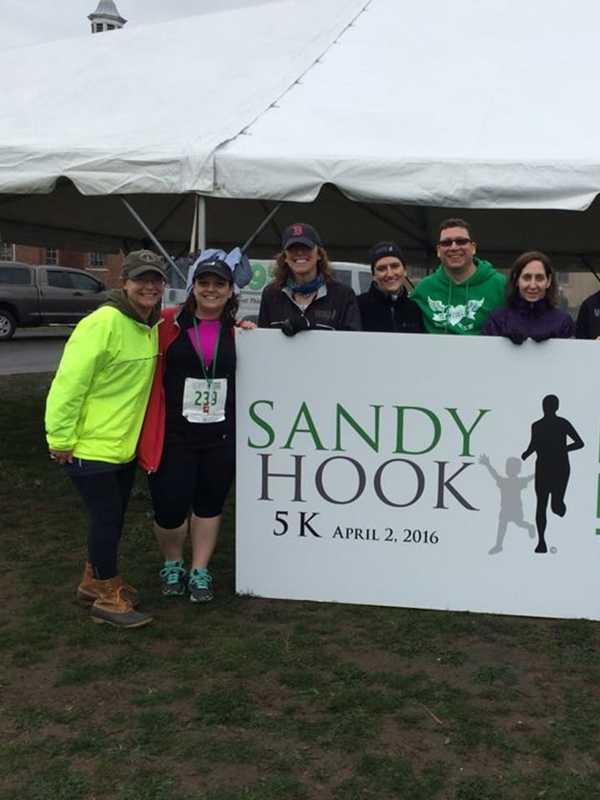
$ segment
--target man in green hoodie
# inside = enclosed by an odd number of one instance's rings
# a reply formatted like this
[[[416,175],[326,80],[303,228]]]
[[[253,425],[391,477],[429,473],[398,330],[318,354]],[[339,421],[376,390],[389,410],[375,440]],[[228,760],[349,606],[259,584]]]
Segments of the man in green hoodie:
[[[464,335],[477,335],[491,312],[505,302],[506,278],[495,270],[490,263],[475,256],[476,246],[469,224],[462,219],[450,218],[440,224],[437,254],[441,263],[433,274],[421,280],[410,298],[421,308],[427,333],[442,333]]]

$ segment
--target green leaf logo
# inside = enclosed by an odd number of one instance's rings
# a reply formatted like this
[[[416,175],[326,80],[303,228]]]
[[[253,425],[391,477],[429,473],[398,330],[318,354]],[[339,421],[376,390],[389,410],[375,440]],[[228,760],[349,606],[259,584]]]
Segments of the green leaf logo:
[[[249,284],[248,288],[255,291],[261,291],[265,284],[267,279],[267,271],[264,265],[259,262],[251,262],[252,274],[252,278]]]

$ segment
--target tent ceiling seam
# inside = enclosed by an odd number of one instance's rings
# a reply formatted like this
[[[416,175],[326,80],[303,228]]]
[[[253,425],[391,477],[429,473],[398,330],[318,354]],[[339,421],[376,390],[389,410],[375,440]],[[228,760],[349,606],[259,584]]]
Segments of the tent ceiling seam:
[[[250,135],[249,130],[260,118],[272,108],[276,108],[281,100],[316,66],[331,49],[357,21],[366,11],[371,4],[373,0],[368,0],[342,29],[322,52],[300,74],[289,86],[285,89],[265,108],[260,112],[236,134],[230,137],[219,144],[212,153],[213,157],[225,146],[229,143],[235,141],[240,135]],[[215,188],[219,188],[216,179],[213,182]],[[213,158],[213,170],[215,165]]]

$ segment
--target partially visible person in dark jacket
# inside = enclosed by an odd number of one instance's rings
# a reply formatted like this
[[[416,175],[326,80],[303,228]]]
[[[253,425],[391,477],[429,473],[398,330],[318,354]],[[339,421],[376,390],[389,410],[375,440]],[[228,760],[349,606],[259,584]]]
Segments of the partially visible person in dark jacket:
[[[379,242],[372,248],[369,256],[373,278],[370,289],[357,297],[361,318],[363,331],[386,332],[417,333],[425,332],[422,313],[418,305],[409,299],[405,284],[407,276],[405,260],[400,247],[394,242]]]
[[[258,326],[262,328],[277,328],[290,337],[303,330],[361,330],[360,315],[355,295],[352,289],[334,280],[330,263],[318,233],[311,225],[296,222],[285,229],[282,239],[282,250],[277,256],[273,282],[263,291],[259,313]]]
[[[575,333],[576,339],[600,339],[600,290],[587,297],[581,305],[577,316]]]
[[[519,256],[513,264],[507,288],[507,300],[506,305],[493,311],[481,331],[485,335],[503,336],[520,345],[525,339],[530,338],[538,342],[553,338],[571,338],[574,333],[574,324],[570,315],[556,307],[558,290],[550,257],[538,251],[528,251]]]

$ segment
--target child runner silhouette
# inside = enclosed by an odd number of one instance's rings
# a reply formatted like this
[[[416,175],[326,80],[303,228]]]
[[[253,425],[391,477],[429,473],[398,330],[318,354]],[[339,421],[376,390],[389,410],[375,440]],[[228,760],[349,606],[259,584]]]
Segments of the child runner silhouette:
[[[521,497],[523,491],[535,476],[518,477],[521,470],[521,463],[518,458],[510,457],[506,459],[506,477],[501,476],[491,464],[488,456],[484,454],[480,456],[479,463],[485,467],[495,481],[500,491],[500,507],[496,543],[488,552],[491,556],[502,551],[504,539],[509,521],[518,526],[528,530],[530,538],[535,538],[535,529],[534,525],[525,521]]]

